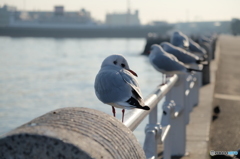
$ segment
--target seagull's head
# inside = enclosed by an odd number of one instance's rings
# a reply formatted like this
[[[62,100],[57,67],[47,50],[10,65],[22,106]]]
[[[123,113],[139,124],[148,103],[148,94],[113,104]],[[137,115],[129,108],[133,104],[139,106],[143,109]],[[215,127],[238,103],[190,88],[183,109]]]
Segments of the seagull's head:
[[[161,46],[157,44],[153,44],[150,48],[150,56],[156,56],[158,54],[164,54],[164,51]]]
[[[117,54],[113,54],[115,55],[111,55],[104,59],[104,61],[102,63],[101,67],[110,66],[120,69],[125,69],[132,73],[133,75],[137,76],[137,75],[134,71],[130,70],[127,60],[121,55]]]
[[[128,65],[127,61],[122,55],[114,54],[115,55],[111,55],[104,59],[103,63],[102,61],[102,66],[100,67],[108,66],[112,66],[122,69],[122,68],[129,69],[129,65]]]
[[[174,32],[170,40],[172,45],[173,44],[175,46],[180,47],[184,49],[187,49],[189,46],[189,40],[187,36],[181,32],[179,31],[175,31],[177,32]]]

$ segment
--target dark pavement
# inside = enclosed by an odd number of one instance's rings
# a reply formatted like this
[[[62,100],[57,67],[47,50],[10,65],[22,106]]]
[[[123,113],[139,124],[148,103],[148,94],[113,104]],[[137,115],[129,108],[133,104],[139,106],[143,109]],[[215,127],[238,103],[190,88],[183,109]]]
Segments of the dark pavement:
[[[216,74],[216,81],[213,100],[213,108],[212,106],[213,114],[213,120],[210,127],[210,133],[209,150],[222,151],[235,151],[240,149],[240,36],[236,37],[232,36],[223,35],[219,37],[218,46],[219,44],[219,57],[218,66]],[[217,156],[213,157],[217,159]],[[219,109],[216,108],[217,105]],[[214,108],[216,109],[214,113]]]

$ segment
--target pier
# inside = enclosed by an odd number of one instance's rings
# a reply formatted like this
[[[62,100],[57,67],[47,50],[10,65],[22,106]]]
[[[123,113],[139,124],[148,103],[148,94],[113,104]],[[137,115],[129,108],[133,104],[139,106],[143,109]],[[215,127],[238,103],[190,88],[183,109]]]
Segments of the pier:
[[[208,149],[218,151],[235,151],[240,148],[240,137],[239,139],[240,129],[239,125],[240,123],[239,117],[240,111],[240,66],[240,36],[231,36],[223,35],[225,36],[220,36],[218,44],[219,50],[219,58],[217,64],[216,80],[213,98],[213,108],[217,106],[220,108],[220,113],[213,113],[213,121],[211,125],[210,134],[210,145]]]
[[[159,158],[168,159],[172,158],[177,159],[210,159],[209,150],[222,151],[235,151],[240,148],[238,135],[240,131],[239,125],[240,99],[240,84],[239,80],[240,74],[238,67],[240,67],[240,44],[240,38],[226,35],[219,35],[215,50],[214,58],[209,65],[209,73],[210,82],[202,86],[204,73],[196,73],[189,75],[173,75],[165,85],[158,85],[155,90],[145,98],[145,104],[149,106],[152,111],[147,111],[135,109],[128,111],[125,117],[124,123],[109,115],[98,111],[87,108],[65,108],[54,110],[35,119],[19,127],[0,137],[0,158],[16,158],[20,156],[24,158],[32,158],[37,155],[41,158],[117,158]],[[143,148],[140,146],[132,132],[141,122],[148,115],[149,121],[145,129],[145,140]],[[214,113],[213,109],[218,106],[221,110]],[[165,98],[164,105],[157,104]]]

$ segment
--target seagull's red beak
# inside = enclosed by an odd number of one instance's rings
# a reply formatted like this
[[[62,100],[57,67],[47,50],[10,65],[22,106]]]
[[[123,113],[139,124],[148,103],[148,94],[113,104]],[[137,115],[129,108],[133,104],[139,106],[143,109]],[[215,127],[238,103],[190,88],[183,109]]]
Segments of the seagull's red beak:
[[[138,77],[138,75],[133,71],[129,69],[126,69],[130,72],[135,76]]]
[[[150,54],[152,52],[150,50],[146,53]]]

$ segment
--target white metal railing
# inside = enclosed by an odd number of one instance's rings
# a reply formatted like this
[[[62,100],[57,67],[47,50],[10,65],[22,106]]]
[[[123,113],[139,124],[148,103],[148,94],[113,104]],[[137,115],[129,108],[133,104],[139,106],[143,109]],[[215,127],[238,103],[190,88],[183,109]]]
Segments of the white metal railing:
[[[125,120],[123,124],[129,128],[133,131],[141,122],[149,114],[149,122],[146,126],[145,130],[145,134],[146,134],[143,148],[146,154],[146,158],[151,159],[157,158],[157,144],[163,143],[164,148],[163,157],[165,159],[169,159],[173,156],[184,156],[186,152],[186,126],[189,122],[189,115],[193,107],[197,105],[199,100],[199,90],[201,86],[202,82],[202,73],[197,72],[191,75],[189,74],[175,75],[168,80],[167,84],[162,86],[158,86],[145,100],[145,104],[150,107],[150,111],[147,111],[138,109],[134,109],[128,112],[125,116]],[[158,110],[158,102],[166,97],[159,114]]]

